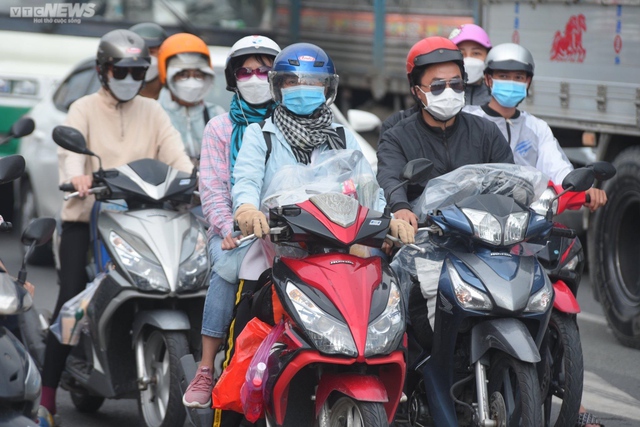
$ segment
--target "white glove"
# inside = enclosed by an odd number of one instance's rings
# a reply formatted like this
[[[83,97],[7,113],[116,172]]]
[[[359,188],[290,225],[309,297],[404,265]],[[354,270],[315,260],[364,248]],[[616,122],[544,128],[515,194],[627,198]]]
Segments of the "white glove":
[[[389,228],[390,234],[394,237],[398,238],[405,244],[410,244],[415,242],[415,233],[414,229],[407,221],[399,219],[391,219]]]
[[[243,235],[243,236],[247,236],[254,233],[256,237],[260,238],[269,233],[270,229],[266,216],[254,206],[250,204],[243,204],[235,211],[234,219],[238,224]]]

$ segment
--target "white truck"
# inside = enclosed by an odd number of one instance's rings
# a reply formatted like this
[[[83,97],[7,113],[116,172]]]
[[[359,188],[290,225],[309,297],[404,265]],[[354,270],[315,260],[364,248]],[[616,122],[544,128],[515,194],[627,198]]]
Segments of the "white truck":
[[[494,44],[513,41],[529,48],[536,62],[535,74],[529,96],[520,107],[548,122],[561,145],[571,154],[584,147],[593,147],[594,158],[612,162],[617,169],[617,176],[601,185],[608,197],[607,205],[588,217],[587,236],[587,249],[592,288],[616,337],[626,346],[640,348],[640,0],[598,1],[594,0],[529,2],[499,1],[485,4],[482,9],[482,24]],[[575,162],[588,161],[588,156],[584,159],[569,155]]]

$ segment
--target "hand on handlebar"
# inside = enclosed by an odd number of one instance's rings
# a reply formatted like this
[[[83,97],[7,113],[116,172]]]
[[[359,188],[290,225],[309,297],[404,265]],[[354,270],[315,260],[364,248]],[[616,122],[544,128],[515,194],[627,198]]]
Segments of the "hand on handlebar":
[[[416,215],[412,211],[408,209],[401,209],[393,213],[395,219],[403,220],[410,224],[414,228],[414,233],[417,232],[418,226],[418,219]]]
[[[599,208],[605,205],[607,201],[607,197],[605,192],[601,189],[595,188],[591,188],[585,191],[588,202],[584,205],[589,208],[592,213]]]
[[[71,179],[71,183],[74,187],[78,194],[78,197],[85,197],[90,194],[89,191],[91,188],[93,179],[91,175],[79,175],[81,176],[76,176]]]
[[[401,240],[405,244],[411,244],[415,242],[415,230],[413,226],[406,221],[401,219],[394,219],[396,218],[390,220],[389,232],[392,236]]]
[[[238,239],[237,233],[233,232],[225,236],[221,243],[221,248],[224,250],[230,250],[235,248],[238,246],[237,241],[237,237]]]
[[[235,212],[234,218],[240,228],[243,236],[247,236],[254,233],[257,238],[261,238],[270,232],[269,225],[265,215],[254,206],[250,204],[242,204]]]

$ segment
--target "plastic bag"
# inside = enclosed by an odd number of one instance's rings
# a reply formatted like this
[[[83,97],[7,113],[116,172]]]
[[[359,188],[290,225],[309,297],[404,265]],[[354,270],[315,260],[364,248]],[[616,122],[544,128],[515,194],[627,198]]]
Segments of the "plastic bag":
[[[106,273],[100,273],[92,282],[88,283],[86,289],[65,303],[62,307],[55,321],[50,327],[51,331],[62,344],[76,346],[78,343],[82,330],[88,326],[87,308],[97,288],[106,276]]]
[[[223,371],[212,392],[212,396],[213,408],[224,410],[231,410],[236,412],[243,413],[243,408],[241,398],[241,388],[244,382],[251,360],[265,338],[273,328],[269,325],[256,318],[252,318],[247,324],[236,340],[236,346],[234,354],[227,368]]]
[[[263,376],[270,353],[273,346],[281,336],[284,330],[284,322],[280,321],[270,332],[262,342],[252,359],[246,374],[244,383],[241,388],[241,399],[245,416],[248,421],[254,422],[262,416],[264,403],[268,397],[265,392],[266,386],[266,380]],[[256,394],[258,399],[255,398]]]

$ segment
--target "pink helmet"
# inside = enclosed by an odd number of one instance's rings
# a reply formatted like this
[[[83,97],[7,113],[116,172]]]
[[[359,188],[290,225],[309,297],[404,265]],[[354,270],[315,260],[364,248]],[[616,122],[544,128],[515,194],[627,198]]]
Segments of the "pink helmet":
[[[483,46],[488,49],[491,49],[492,45],[488,35],[484,29],[477,25],[473,24],[464,24],[454,29],[450,34],[448,39],[452,40],[456,45],[464,41],[473,41]]]

